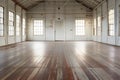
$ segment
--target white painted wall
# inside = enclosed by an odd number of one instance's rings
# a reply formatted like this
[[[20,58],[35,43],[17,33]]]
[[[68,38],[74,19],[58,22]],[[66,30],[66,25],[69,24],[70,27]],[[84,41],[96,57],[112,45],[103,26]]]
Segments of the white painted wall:
[[[20,6],[16,5],[16,15],[19,15],[20,16],[20,34],[21,34],[22,31],[22,22],[21,22],[22,21],[21,18],[22,18],[22,8]],[[20,35],[18,36],[16,35],[16,39],[15,40],[16,40],[16,42],[21,42],[22,35]],[[15,18],[15,21],[16,21],[16,18]],[[16,17],[16,16],[15,16]],[[16,24],[17,24],[17,23]],[[16,32],[15,32],[16,33]]]
[[[0,46],[7,45],[7,44],[11,44],[15,43],[20,42],[22,41],[22,36],[21,35],[19,36],[11,36],[13,37],[8,36],[8,11],[10,11],[14,12],[14,17],[17,13],[18,14],[21,16],[21,20],[22,18],[21,14],[23,13],[24,17],[26,16],[26,11],[21,8],[21,7],[17,5],[11,0],[0,0],[0,6],[4,7],[4,36],[2,37],[0,37]],[[16,24],[15,17],[14,19],[15,22],[14,25]],[[25,37],[23,40],[24,41],[25,41]],[[21,24],[20,28],[22,26]]]
[[[26,22],[26,10],[22,9],[22,18],[24,18],[25,20],[25,26],[27,23]],[[27,27],[25,27],[25,35],[22,34],[24,33],[21,33],[22,37],[22,41],[26,41],[26,31]],[[23,28],[23,19],[21,19],[21,20],[22,25],[21,23],[22,27],[21,30]],[[23,31],[21,31],[21,32],[22,32]]]
[[[116,0],[116,7],[115,5],[116,9],[116,27],[117,25],[116,30],[116,45],[119,45],[120,47],[120,0]]]
[[[102,22],[102,41],[100,42],[107,43],[107,37],[108,33],[108,29],[107,25],[108,27],[108,22],[106,21],[108,21],[107,8],[107,2],[104,2],[101,7],[102,7],[102,13],[101,13],[103,17]]]
[[[97,14],[98,15],[101,14],[103,18],[101,19],[102,21],[101,25],[102,23],[102,34],[101,38],[102,36],[101,42],[99,36],[97,35],[98,36],[93,36],[93,40],[96,41],[109,44],[116,45],[120,45],[120,41],[119,34],[120,30],[119,32],[120,27],[119,22],[120,22],[119,11],[120,0],[108,0],[108,2],[106,2],[106,0],[104,2],[95,9],[94,8],[93,14],[95,18]],[[108,11],[113,8],[115,11],[115,36],[108,36]],[[101,7],[103,7],[100,9],[102,9],[99,13],[97,10]]]
[[[65,39],[58,39],[61,40],[92,40],[92,13],[89,9],[85,7],[80,4],[79,4],[74,1],[69,2],[64,5],[64,2],[55,2],[49,1],[51,2],[42,3],[37,6],[33,8],[28,11],[27,12],[27,24],[28,22],[27,27],[28,25],[27,32],[27,40],[50,40],[54,41],[56,37],[55,35],[57,35],[54,33],[58,33],[56,31],[56,26],[57,28],[56,24],[58,20],[58,18],[61,18],[61,20],[63,23],[63,29],[64,27],[63,31],[59,31],[59,36],[57,37],[63,36],[65,37],[60,37]],[[45,28],[44,32],[45,31],[44,35],[40,36],[34,36],[33,33],[33,20],[35,19],[39,19],[37,18],[45,20],[44,21],[45,26]],[[86,20],[85,25],[85,31],[86,35],[84,36],[75,36],[75,20],[80,18],[84,18]],[[58,8],[59,7],[62,9],[58,10]]]
[[[27,11],[27,27],[26,32],[27,36],[23,36],[21,32],[21,35],[19,36],[8,37],[8,12],[9,10],[15,13],[15,14],[19,14],[21,16],[21,20],[23,16],[26,20],[26,11],[24,10],[13,2],[12,0],[0,0],[0,6],[3,6],[4,8],[4,36],[2,37],[0,37],[0,46],[19,42],[27,40],[55,40],[55,28],[56,30],[55,22],[59,20],[57,19],[60,17],[64,24],[63,27],[64,27],[64,31],[60,33],[64,33],[64,40],[92,40],[104,43],[106,43],[114,45],[118,45],[120,46],[120,8],[119,9],[120,4],[120,0],[108,0],[108,2],[105,1],[100,5],[93,11],[93,17],[92,16],[92,12],[87,8],[75,2],[70,2],[63,6],[63,2],[54,2],[42,3],[35,7]],[[108,10],[112,9],[110,8],[114,8],[115,10],[115,36],[108,36]],[[102,17],[102,36],[92,36],[92,29],[93,23],[92,25],[93,19],[93,18],[94,17],[98,16],[98,15]],[[42,36],[33,36],[33,19],[43,19],[44,21],[44,35]],[[75,36],[75,20],[80,18],[84,18],[86,20],[85,25],[85,29],[86,35],[84,36]],[[60,6],[62,6],[60,10],[56,9]],[[21,21],[21,30],[22,28],[22,19]],[[108,9],[107,7],[108,4]],[[15,22],[14,24],[16,24]]]

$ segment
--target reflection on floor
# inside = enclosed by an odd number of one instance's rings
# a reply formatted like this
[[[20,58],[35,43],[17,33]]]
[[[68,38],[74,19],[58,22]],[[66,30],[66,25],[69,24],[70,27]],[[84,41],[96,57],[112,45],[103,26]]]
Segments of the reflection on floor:
[[[103,44],[95,42],[87,42],[81,41],[83,42],[25,42],[13,45],[2,47],[0,47],[0,80],[120,80],[120,47],[117,47]]]

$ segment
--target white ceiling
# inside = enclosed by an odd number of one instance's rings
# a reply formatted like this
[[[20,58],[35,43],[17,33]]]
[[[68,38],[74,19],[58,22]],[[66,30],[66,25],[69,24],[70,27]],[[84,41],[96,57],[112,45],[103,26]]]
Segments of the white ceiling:
[[[50,1],[54,2],[53,1],[59,2],[60,1],[70,1],[68,0],[12,0],[21,6],[25,9],[27,10],[33,7],[34,7],[39,4],[42,3]],[[90,9],[92,9],[102,2],[104,0],[74,0],[77,2],[81,4]]]

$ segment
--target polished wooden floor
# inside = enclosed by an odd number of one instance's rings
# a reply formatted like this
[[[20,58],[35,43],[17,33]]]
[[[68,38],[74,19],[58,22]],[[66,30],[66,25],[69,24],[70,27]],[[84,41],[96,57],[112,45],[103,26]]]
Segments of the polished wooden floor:
[[[0,47],[0,80],[120,80],[120,47],[117,47],[103,44],[95,42],[87,42],[81,41],[83,42],[25,42],[13,45],[6,46],[4,47]]]

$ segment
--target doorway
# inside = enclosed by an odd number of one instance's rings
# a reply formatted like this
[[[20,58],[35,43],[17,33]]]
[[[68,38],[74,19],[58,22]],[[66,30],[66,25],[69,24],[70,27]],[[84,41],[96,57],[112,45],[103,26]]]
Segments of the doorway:
[[[65,40],[65,30],[63,21],[55,21],[55,39],[56,41],[61,40]]]

